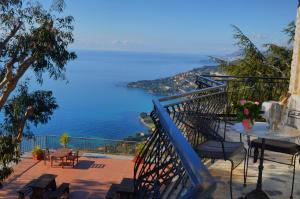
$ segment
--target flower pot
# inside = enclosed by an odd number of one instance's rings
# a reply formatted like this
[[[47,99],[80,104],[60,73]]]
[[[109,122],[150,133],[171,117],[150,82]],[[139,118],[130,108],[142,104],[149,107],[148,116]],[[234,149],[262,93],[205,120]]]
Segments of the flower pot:
[[[36,160],[42,160],[43,158],[43,154],[33,154],[33,159]]]
[[[245,130],[251,130],[253,125],[252,124],[251,120],[249,119],[243,119],[242,122],[242,124]]]

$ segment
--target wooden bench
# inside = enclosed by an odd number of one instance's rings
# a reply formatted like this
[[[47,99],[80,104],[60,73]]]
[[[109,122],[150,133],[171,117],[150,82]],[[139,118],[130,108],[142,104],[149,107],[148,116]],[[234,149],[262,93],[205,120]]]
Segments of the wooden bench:
[[[25,196],[30,196],[32,193],[32,189],[29,187],[23,187],[22,189],[18,190],[18,198],[21,199],[25,199]]]
[[[49,199],[65,199],[69,198],[69,185],[71,184],[67,183],[62,183],[55,191],[47,192],[46,194],[46,198]]]
[[[18,193],[18,197],[19,199],[23,199],[27,196],[31,196],[32,192],[32,188],[29,186],[35,183],[36,179],[35,179],[31,181],[24,186],[19,190],[17,191]]]

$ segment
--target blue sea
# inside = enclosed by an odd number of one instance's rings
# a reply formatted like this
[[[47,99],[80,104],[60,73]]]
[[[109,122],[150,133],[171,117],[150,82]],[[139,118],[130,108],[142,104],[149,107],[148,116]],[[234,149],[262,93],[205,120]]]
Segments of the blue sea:
[[[166,77],[181,72],[205,65],[211,65],[212,63],[207,56],[201,55],[170,54],[164,53],[144,53],[122,52],[84,51],[77,51],[78,58],[68,64],[66,74],[66,81],[59,81],[49,80],[46,75],[43,86],[34,86],[35,89],[48,89],[53,91],[59,105],[52,118],[47,124],[32,129],[34,134],[41,135],[49,134],[54,135],[58,135],[64,132],[68,132],[72,136],[80,136],[97,137],[113,139],[120,139],[137,133],[142,131],[147,132],[147,129],[139,122],[139,112],[150,112],[152,108],[152,99],[158,97],[147,93],[143,90],[127,88],[126,83],[133,81]]]

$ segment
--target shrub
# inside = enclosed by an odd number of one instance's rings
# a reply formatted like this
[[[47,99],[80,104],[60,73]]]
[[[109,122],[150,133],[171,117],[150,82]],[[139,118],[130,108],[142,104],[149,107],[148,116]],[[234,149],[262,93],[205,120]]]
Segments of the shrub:
[[[60,141],[61,145],[63,145],[66,149],[69,142],[70,142],[70,138],[69,134],[65,132],[66,133],[63,133],[60,137]]]

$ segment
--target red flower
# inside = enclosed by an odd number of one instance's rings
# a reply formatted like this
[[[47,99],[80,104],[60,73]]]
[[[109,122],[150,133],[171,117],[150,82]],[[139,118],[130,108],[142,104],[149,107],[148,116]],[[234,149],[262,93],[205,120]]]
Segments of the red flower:
[[[245,107],[244,112],[245,115],[249,115],[249,111],[247,107],[246,109]]]

